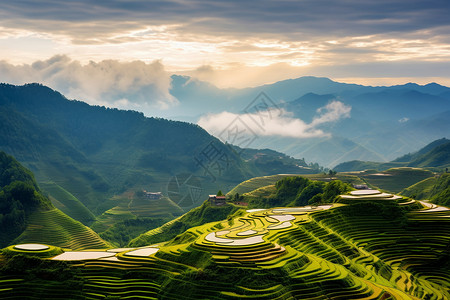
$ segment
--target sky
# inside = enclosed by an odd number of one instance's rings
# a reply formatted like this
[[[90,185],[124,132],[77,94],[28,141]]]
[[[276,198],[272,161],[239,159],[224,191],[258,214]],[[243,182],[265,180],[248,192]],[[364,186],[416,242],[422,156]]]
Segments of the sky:
[[[179,102],[170,93],[170,74],[181,74],[207,81],[221,88],[254,86],[300,76],[323,76],[337,81],[373,85],[388,85],[412,82],[423,84],[434,82],[450,86],[450,0],[342,0],[338,1],[318,0],[242,1],[238,0],[170,0],[166,1],[134,0],[61,1],[57,0],[15,0],[0,2],[0,81],[15,84],[40,82],[60,91],[68,97],[83,100],[91,103],[139,110],[142,105],[152,105],[161,109],[169,109]]]

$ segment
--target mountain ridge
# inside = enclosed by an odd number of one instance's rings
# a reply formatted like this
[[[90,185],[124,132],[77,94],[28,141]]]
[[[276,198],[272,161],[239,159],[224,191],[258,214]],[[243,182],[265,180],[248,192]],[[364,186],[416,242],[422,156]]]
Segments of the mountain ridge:
[[[336,166],[334,169],[339,172],[358,171],[362,171],[368,169],[374,169],[381,171],[391,168],[395,166],[431,168],[438,168],[442,169],[450,166],[450,140],[446,138],[442,138],[432,142],[415,152],[404,155],[390,162],[384,163],[369,161],[361,161],[355,160],[342,163]]]

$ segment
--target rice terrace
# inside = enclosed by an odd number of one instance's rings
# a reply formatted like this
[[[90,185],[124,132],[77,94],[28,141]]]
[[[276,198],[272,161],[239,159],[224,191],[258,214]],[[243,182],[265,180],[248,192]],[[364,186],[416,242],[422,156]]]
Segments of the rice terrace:
[[[262,209],[240,209],[226,220],[193,227],[170,241],[137,248],[105,249],[72,251],[48,245],[28,244],[9,246],[3,250],[2,261],[9,261],[10,273],[4,271],[0,283],[0,298],[72,298],[101,299],[115,297],[122,299],[356,299],[449,299],[450,271],[448,264],[448,251],[450,236],[450,209],[375,190],[357,190],[341,196],[337,202],[329,205]],[[27,280],[28,275],[16,273],[11,261],[42,265],[62,270],[58,275],[42,274],[43,270],[36,270],[35,280]],[[51,276],[61,276],[65,279],[61,283]],[[75,286],[67,291],[65,282]],[[36,261],[35,255],[41,257],[42,261]],[[394,220],[390,215],[398,215]]]
[[[57,299],[101,300],[136,299],[187,300],[450,300],[450,0],[316,0],[182,0],[38,1],[0,1],[0,300]]]

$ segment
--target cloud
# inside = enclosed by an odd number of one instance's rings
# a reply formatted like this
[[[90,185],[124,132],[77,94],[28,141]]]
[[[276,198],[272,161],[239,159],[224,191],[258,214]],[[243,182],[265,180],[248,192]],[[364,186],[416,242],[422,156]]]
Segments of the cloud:
[[[164,109],[177,104],[177,100],[169,93],[171,81],[161,62],[157,61],[147,64],[141,61],[121,62],[114,60],[105,60],[97,63],[93,62],[83,65],[79,61],[73,60],[66,56],[55,56],[47,60],[37,61],[32,64],[14,65],[4,61],[0,61],[0,81],[15,84],[21,84],[33,82],[39,82],[59,91],[67,97],[85,101],[89,103],[130,109],[135,108],[145,112],[152,108]]]
[[[344,104],[338,101],[333,101],[323,107],[318,109],[317,114],[309,124],[298,118],[293,118],[291,113],[284,110],[272,109],[266,112],[241,114],[226,112],[215,114],[210,114],[203,116],[199,119],[198,124],[212,134],[228,142],[233,143],[229,137],[231,132],[243,132],[243,136],[278,136],[298,138],[307,138],[329,136],[324,130],[318,127],[325,124],[335,122],[343,118],[348,118],[350,115],[351,107]]]
[[[25,63],[63,53],[86,65],[90,60],[98,62],[111,58],[121,61],[164,59],[165,68],[174,72],[196,70],[190,72],[221,87],[246,87],[304,75],[323,76],[335,78],[445,77],[448,82],[448,66],[450,62],[449,36],[450,20],[450,2],[446,0],[378,0],[345,0],[341,1],[315,0],[294,1],[288,0],[211,1],[207,0],[129,1],[120,0],[94,1],[15,0],[11,1],[0,1],[0,57],[15,63]],[[211,70],[196,69],[202,65],[211,66]]]
[[[448,16],[450,6],[447,0],[412,0],[408,1],[400,0],[349,0],[341,1],[319,0],[294,1],[288,0],[275,1],[271,0],[257,0],[241,1],[237,0],[219,1],[202,0],[194,1],[183,0],[151,1],[131,1],[117,0],[92,2],[87,0],[67,1],[42,0],[38,2],[30,0],[0,1],[0,20],[9,26],[25,27],[62,32],[91,40],[92,34],[117,32],[117,30],[138,28],[140,24],[152,25],[171,24],[182,24],[181,31],[203,33],[214,35],[240,34],[242,36],[253,34],[275,35],[280,34],[287,36],[308,34],[312,36],[328,32],[330,36],[341,35],[345,32],[358,35],[385,32],[405,32],[439,27],[450,24]],[[93,29],[99,27],[97,32]]]
[[[318,116],[314,117],[310,125],[313,127],[323,124],[337,121],[342,118],[350,118],[351,107],[339,101],[333,101],[325,106],[317,109]]]

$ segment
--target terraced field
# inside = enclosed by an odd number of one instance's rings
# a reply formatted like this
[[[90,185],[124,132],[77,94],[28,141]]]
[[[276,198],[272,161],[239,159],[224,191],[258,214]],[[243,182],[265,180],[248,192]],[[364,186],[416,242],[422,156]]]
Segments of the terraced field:
[[[141,199],[131,197],[128,199],[121,199],[119,204],[106,211],[98,217],[96,222],[90,226],[96,231],[100,233],[107,230],[107,229],[120,222],[128,219],[145,218],[151,217],[152,218],[159,218],[171,220],[176,216],[183,215],[183,210],[168,197],[163,197],[157,200]]]
[[[339,173],[331,177],[325,174],[303,174],[299,175],[291,174],[282,174],[266,176],[252,178],[243,182],[236,186],[230,191],[226,194],[233,195],[237,193],[242,194],[249,193],[259,188],[274,185],[278,181],[286,177],[299,176],[307,178],[313,180],[325,181],[327,182],[333,179],[336,179],[353,184],[364,184],[365,182],[360,178],[356,175],[347,173]]]
[[[60,186],[53,182],[42,182],[38,185],[49,194],[49,198],[54,206],[74,219],[79,221],[88,226],[90,224],[95,220],[95,217],[91,211],[84,206],[79,200],[66,190]]]
[[[399,193],[404,189],[409,187],[421,181],[434,176],[433,172],[423,169],[419,168],[403,167],[398,168],[394,168],[381,172],[362,172],[358,173],[359,178],[360,177],[372,186],[395,193]]]
[[[247,193],[253,191],[258,188],[266,186],[273,185],[279,180],[285,177],[293,176],[297,176],[296,175],[288,174],[278,174],[280,175],[275,175],[259,177],[252,178],[241,183],[232,189],[228,194],[233,195],[237,193],[242,194]]]
[[[66,252],[53,257],[51,261],[58,264],[62,259],[79,278],[79,287],[66,291],[66,298],[104,299],[105,297],[125,299],[346,299],[450,299],[450,209],[372,190],[354,192],[341,197],[340,203],[317,206],[243,210],[233,218],[192,228],[168,242],[144,247],[75,252]],[[3,274],[0,278],[0,298],[17,298],[42,294],[48,291],[48,298],[56,297],[64,292],[50,280],[44,285],[33,284],[20,275]],[[3,255],[0,260],[8,260],[11,256]],[[19,287],[26,283],[26,290]]]
[[[42,210],[37,211],[30,216],[29,223],[26,229],[14,242],[17,243],[40,243],[78,250],[93,248],[105,248],[110,247],[108,243],[103,240],[92,230],[79,222],[72,219],[57,209],[51,209],[53,210],[41,211]]]

